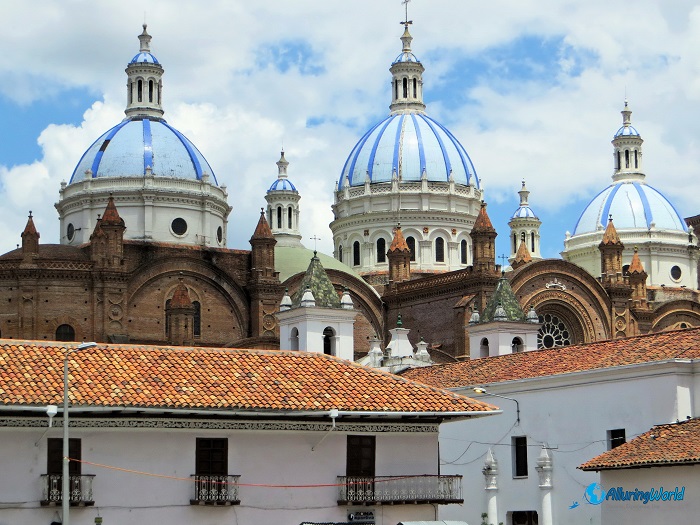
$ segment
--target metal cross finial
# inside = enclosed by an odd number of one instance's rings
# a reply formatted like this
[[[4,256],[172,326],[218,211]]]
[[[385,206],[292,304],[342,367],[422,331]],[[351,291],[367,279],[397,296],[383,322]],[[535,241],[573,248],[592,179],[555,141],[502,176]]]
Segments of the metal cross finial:
[[[502,260],[502,266],[505,266],[505,264],[508,258],[509,257],[504,254],[497,257]]]
[[[317,249],[317,241],[322,239],[320,238],[315,235],[314,236],[309,239],[315,240],[314,241],[314,251],[318,250]]]
[[[408,20],[407,11],[408,7],[408,3],[412,0],[402,0],[402,3],[405,7],[405,20],[401,22],[400,23],[406,27],[408,29],[408,25],[412,24],[412,20]]]

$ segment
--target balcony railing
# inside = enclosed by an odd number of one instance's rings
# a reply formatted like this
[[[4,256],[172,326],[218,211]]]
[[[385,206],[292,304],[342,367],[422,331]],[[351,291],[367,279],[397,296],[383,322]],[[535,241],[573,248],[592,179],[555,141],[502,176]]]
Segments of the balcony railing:
[[[338,477],[339,492],[338,499],[338,505],[357,504],[382,504],[425,503],[445,504],[450,503],[463,503],[461,475],[418,475],[414,476]]]
[[[93,490],[93,480],[96,475],[74,475],[69,477],[69,502],[71,506],[89,506],[94,505]],[[46,474],[41,476],[42,492],[41,505],[45,506],[50,505],[56,505],[62,503],[62,475],[50,475]]]
[[[238,487],[239,475],[214,476],[202,476],[192,475],[194,490],[194,495],[190,502],[193,505],[236,505],[240,504],[238,492]]]

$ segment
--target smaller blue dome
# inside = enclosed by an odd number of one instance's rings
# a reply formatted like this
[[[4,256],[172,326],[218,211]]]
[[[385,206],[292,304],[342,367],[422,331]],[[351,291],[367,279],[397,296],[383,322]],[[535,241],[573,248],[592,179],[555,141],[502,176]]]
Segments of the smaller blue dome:
[[[290,180],[286,179],[279,178],[273,182],[269,189],[267,193],[275,191],[288,191],[297,192],[297,190],[293,184]]]
[[[159,62],[154,55],[148,52],[140,52],[131,59],[130,64],[139,63],[146,63],[159,64]]]
[[[395,60],[391,63],[393,64],[409,62],[417,63],[421,62],[417,58],[412,52],[408,51],[409,52],[403,52],[397,56]]]
[[[615,133],[615,137],[626,136],[640,136],[640,133],[633,126],[629,125],[625,126],[624,125]]]
[[[512,219],[523,218],[532,218],[536,219],[537,218],[533,210],[528,206],[520,206],[513,214],[511,217]]]

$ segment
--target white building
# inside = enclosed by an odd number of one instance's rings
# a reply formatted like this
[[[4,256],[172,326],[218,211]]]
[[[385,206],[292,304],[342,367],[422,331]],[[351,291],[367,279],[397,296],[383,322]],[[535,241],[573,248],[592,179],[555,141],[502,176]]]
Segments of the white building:
[[[0,341],[0,465],[0,522],[15,525],[61,522],[62,409],[49,428],[46,405],[62,405],[64,355],[69,366],[71,523],[78,525],[102,523],[237,524],[242,525],[359,522],[349,517],[365,516],[367,523],[394,525],[400,522],[436,520],[438,505],[463,501],[461,476],[440,474],[439,426],[442,421],[488,415],[497,412],[494,406],[317,353],[108,345],[79,350],[74,343]]]
[[[688,329],[583,345],[516,353],[410,370],[402,376],[459,393],[474,395],[473,388],[481,388],[490,395],[479,398],[495,402],[503,411],[503,415],[475,423],[467,421],[442,426],[440,435],[441,473],[464,476],[465,505],[442,508],[439,513],[441,519],[457,519],[479,524],[481,513],[488,513],[487,523],[511,525],[593,525],[618,522],[601,522],[601,507],[587,503],[584,493],[589,484],[601,481],[598,473],[579,471],[578,466],[611,447],[646,431],[650,426],[698,416],[697,401],[700,397],[700,376],[697,371],[697,361],[700,356],[700,329]]]
[[[600,484],[593,484],[586,488],[586,498],[592,504],[600,506],[603,525],[655,525],[661,523],[695,523],[700,509],[699,497],[700,491],[700,419],[689,419],[674,423],[655,426],[650,430],[628,442],[586,462],[580,468],[587,471],[593,470],[601,472]]]

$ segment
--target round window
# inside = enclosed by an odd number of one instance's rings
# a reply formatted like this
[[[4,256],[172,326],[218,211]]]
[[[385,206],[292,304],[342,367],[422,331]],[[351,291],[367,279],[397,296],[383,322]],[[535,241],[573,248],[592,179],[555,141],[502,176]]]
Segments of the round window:
[[[682,275],[682,271],[679,266],[675,265],[670,269],[670,274],[671,278],[675,281],[679,281],[681,279]]]
[[[73,240],[75,232],[74,224],[70,223],[69,223],[67,227],[67,238],[69,242]]]
[[[218,242],[221,243],[223,239],[223,231],[221,226],[219,226],[216,233],[217,239]]]
[[[171,226],[173,233],[180,236],[184,235],[187,231],[187,224],[185,220],[181,218],[177,218],[172,221]]]

